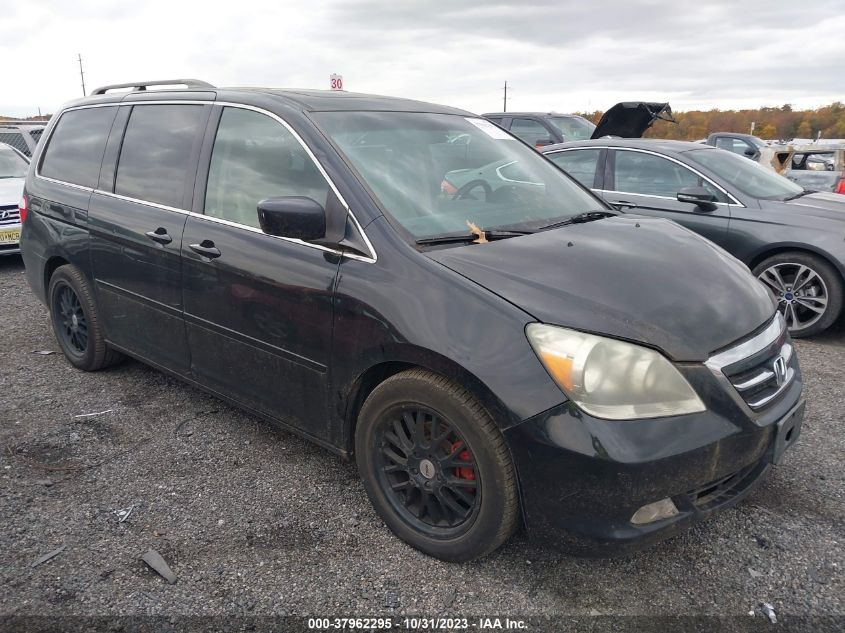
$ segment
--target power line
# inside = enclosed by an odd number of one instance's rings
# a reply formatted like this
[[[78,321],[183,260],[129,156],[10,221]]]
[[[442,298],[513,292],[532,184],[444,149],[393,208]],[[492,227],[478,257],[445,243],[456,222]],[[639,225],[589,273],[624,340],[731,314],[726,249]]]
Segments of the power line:
[[[80,74],[83,96],[86,96],[86,90],[85,85],[83,68],[82,63],[81,54],[78,54],[78,58]]]

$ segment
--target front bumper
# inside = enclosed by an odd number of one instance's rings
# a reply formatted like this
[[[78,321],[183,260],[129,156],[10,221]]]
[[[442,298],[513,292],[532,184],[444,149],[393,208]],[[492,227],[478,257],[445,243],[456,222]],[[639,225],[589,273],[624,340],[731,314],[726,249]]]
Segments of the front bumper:
[[[736,393],[706,367],[694,364],[681,369],[708,407],[700,414],[632,421],[610,421],[593,418],[567,402],[506,431],[505,436],[514,458],[520,481],[524,517],[529,533],[569,552],[584,555],[610,555],[633,550],[672,535],[690,525],[738,502],[757,484],[772,464],[780,460],[785,450],[797,441],[804,413],[803,386],[797,360],[793,359],[794,376],[777,401],[763,412],[750,412]],[[639,508],[669,497],[678,509],[678,515],[644,524],[633,524],[630,519]]]

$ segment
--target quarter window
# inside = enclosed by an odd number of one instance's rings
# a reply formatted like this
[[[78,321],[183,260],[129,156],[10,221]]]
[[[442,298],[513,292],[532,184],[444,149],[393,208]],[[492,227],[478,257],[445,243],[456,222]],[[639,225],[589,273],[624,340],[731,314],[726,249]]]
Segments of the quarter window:
[[[586,187],[590,188],[594,187],[595,176],[601,149],[585,149],[583,150],[574,150],[552,153],[547,156],[556,164]]]
[[[129,119],[124,137],[117,169],[115,184],[115,193],[146,201],[173,207],[182,207],[192,149],[199,133],[204,106],[194,105],[144,105],[134,107]]]
[[[258,228],[257,206],[259,201],[270,197],[299,196],[308,197],[326,206],[329,188],[327,182],[303,147],[285,127],[266,115],[244,109],[227,107],[223,111],[213,148],[205,201],[205,211],[207,215]]]
[[[627,193],[675,198],[680,189],[687,187],[703,186],[715,196],[718,202],[726,202],[726,196],[708,181],[682,165],[655,155],[641,152],[625,151],[617,151],[615,159],[615,190]]]
[[[62,114],[51,136],[40,166],[40,174],[46,177],[91,188],[96,187],[106,142],[117,107],[95,107],[68,111]]]

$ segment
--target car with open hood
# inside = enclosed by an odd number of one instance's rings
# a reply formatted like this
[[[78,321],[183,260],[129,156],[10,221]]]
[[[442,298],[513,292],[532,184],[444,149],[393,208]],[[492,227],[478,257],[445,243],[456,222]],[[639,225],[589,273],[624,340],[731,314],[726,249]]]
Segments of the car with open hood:
[[[356,461],[366,492],[385,523],[408,544],[443,560],[464,561],[491,553],[521,526],[571,552],[611,553],[649,543],[740,501],[798,439],[804,410],[800,367],[784,322],[769,294],[741,262],[703,238],[669,220],[626,218],[506,130],[466,111],[408,100],[342,92],[220,88],[194,79],[104,87],[60,110],[36,152],[20,207],[23,220],[22,250],[28,282],[47,307],[57,341],[70,364],[85,371],[102,370],[129,355]],[[495,164],[517,166],[502,172],[523,182],[467,188],[460,196],[442,185],[445,175]]]
[[[604,113],[597,125],[580,115],[549,112],[511,112],[489,113],[482,115],[489,120],[508,130],[514,135],[536,148],[558,143],[608,137],[639,138],[658,120],[674,121],[669,103],[639,102],[619,102]]]
[[[774,295],[794,337],[813,336],[829,328],[842,313],[845,272],[845,198],[837,194],[806,188],[738,154],[700,144],[680,141],[607,139],[545,148],[546,156],[618,209],[642,215],[671,219],[708,238],[744,262]]]

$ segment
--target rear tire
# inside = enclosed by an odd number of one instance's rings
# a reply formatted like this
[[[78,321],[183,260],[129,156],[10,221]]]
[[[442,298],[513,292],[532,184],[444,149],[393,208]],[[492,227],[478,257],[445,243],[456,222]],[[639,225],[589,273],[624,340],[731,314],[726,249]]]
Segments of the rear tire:
[[[78,268],[68,264],[58,267],[51,276],[47,294],[51,320],[55,336],[67,359],[77,368],[86,371],[96,371],[116,364],[125,359],[123,355],[107,346],[90,287],[84,276]]]
[[[359,415],[355,438],[356,460],[367,493],[377,512],[394,533],[416,549],[445,561],[462,562],[485,556],[504,544],[516,530],[519,523],[518,485],[514,467],[502,434],[485,410],[468,391],[440,376],[421,369],[412,369],[392,376],[376,387],[366,400]]]
[[[839,318],[843,304],[843,282],[837,271],[827,262],[819,257],[798,251],[777,254],[768,258],[754,268],[753,273],[773,294],[779,302],[779,309],[784,314],[791,336],[795,338],[810,337],[818,334],[830,327]]]

